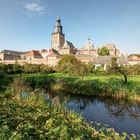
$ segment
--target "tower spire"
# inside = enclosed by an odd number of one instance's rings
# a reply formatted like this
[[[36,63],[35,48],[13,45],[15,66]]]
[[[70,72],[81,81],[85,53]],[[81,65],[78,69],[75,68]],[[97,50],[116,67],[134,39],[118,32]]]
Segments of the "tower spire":
[[[88,44],[91,44],[91,39],[89,35],[88,40]]]
[[[57,17],[54,29],[54,33],[59,33],[63,34],[62,29],[61,20],[59,16],[57,16]]]
[[[62,49],[63,44],[64,46],[65,39],[65,35],[63,33],[62,29],[61,20],[59,16],[57,16],[56,21],[54,28],[54,30],[52,34],[52,45],[51,43],[52,48],[58,51],[61,47]]]

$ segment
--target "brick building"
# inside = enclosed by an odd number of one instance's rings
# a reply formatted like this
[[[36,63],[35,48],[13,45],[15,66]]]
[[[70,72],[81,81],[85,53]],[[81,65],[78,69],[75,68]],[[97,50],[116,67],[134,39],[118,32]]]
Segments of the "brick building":
[[[23,60],[20,62],[25,62],[38,64],[42,63],[48,65],[55,66],[58,62],[61,56],[67,54],[74,54],[77,59],[85,63],[93,62],[96,60],[97,62],[98,54],[98,50],[99,48],[95,47],[90,38],[89,38],[87,42],[81,49],[77,49],[71,42],[66,40],[65,38],[65,34],[63,32],[63,28],[61,24],[61,20],[60,17],[57,17],[56,21],[52,35],[51,40],[51,49],[45,49],[38,51],[40,50],[33,50],[25,52],[21,52],[5,50],[0,53],[0,59],[1,61],[6,60],[11,60],[10,62],[10,64],[12,60]],[[115,44],[112,43],[101,46],[100,48],[104,47],[106,47],[109,51],[109,56],[114,56],[118,57],[120,54],[120,52],[115,45]],[[106,57],[109,58],[110,60],[110,57]]]
[[[132,65],[136,64],[140,64],[140,54],[132,54],[127,57],[128,61],[128,63]]]
[[[0,52],[0,60],[17,60],[21,59],[21,56],[22,52],[15,51],[9,50],[4,50]]]
[[[76,53],[76,49],[73,44],[69,41],[65,40],[65,34],[63,32],[63,28],[61,24],[61,20],[60,17],[57,17],[56,22],[54,28],[54,30],[52,34],[51,47],[53,49],[57,51],[58,51],[59,54],[67,54],[74,53],[72,54]]]

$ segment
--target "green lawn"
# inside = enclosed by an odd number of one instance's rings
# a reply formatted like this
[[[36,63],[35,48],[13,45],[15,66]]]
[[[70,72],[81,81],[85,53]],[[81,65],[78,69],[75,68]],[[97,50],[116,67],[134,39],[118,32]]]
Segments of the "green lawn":
[[[9,75],[10,79],[12,79],[20,77],[25,80],[28,79],[29,84],[31,82],[34,88],[40,88],[44,87],[46,88],[50,86],[51,90],[55,87],[60,88],[52,92],[63,92],[73,94],[95,95],[100,96],[107,96],[105,97],[111,96],[113,97],[138,100],[140,101],[140,75],[134,76],[130,76],[128,77],[128,81],[126,85],[123,82],[120,76],[116,75],[103,74],[99,73],[96,75],[94,74],[86,75],[82,81],[82,78],[78,76],[70,76],[66,74],[61,73],[43,74],[38,73],[36,74],[17,74]],[[54,85],[55,82],[55,86],[52,88],[51,85]],[[7,86],[8,88],[8,84],[5,84],[5,88]],[[48,81],[44,80],[46,79],[47,76]],[[0,90],[2,93],[3,91]],[[32,78],[34,79],[29,79]]]
[[[92,81],[93,80],[98,80],[102,82],[106,82],[110,79],[114,79],[119,80],[121,81],[121,77],[117,75],[99,75],[92,74],[85,76],[83,80],[86,80],[84,81],[88,80]],[[55,73],[53,74],[49,74],[49,77],[62,78],[60,77],[66,78],[81,79],[81,77],[77,76],[69,76],[65,74],[59,73]],[[137,76],[129,76],[128,78],[128,82],[140,82],[140,75],[135,75]],[[35,76],[41,76],[41,74],[38,75],[34,74],[32,75]]]
[[[121,77],[117,75],[108,75],[110,74],[103,75],[97,74],[99,75],[91,74],[90,75],[84,76],[83,81],[90,81],[92,82],[97,81],[101,83],[110,83],[112,85],[121,84],[123,83]],[[10,75],[10,77],[18,77],[23,76],[21,77],[26,78],[33,77],[39,79],[45,76],[47,76],[51,78],[63,78],[69,81],[81,80],[81,77],[79,76],[70,76],[66,74],[61,73],[45,74],[36,73],[34,74],[21,74],[23,75],[18,74],[14,75]],[[128,83],[125,85],[129,88],[127,89],[133,89],[137,87],[140,87],[140,75],[132,76],[130,75],[128,78]]]

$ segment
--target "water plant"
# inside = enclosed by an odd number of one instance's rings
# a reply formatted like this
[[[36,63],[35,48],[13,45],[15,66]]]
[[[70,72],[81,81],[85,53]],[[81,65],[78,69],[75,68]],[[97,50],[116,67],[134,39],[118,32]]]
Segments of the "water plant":
[[[61,106],[57,107],[47,103],[43,101],[43,98],[41,99],[36,100],[36,98],[32,98],[32,100],[25,100],[21,102],[21,101],[10,99],[12,100],[2,99],[0,102],[0,138],[6,140],[6,139],[15,140],[22,140],[26,139],[35,140],[52,139],[69,140],[101,140],[106,139],[110,140],[114,139],[119,140],[124,140],[128,139],[133,140],[137,139],[138,137],[133,134],[134,135],[129,135],[125,133],[121,134],[121,135],[113,130],[115,129],[102,127],[98,130],[93,127],[84,121],[82,117],[73,112],[70,112],[66,109]]]

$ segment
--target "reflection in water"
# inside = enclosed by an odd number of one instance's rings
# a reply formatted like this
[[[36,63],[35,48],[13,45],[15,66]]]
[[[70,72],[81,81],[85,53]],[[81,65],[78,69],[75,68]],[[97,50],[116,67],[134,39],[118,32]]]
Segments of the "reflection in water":
[[[136,103],[134,104],[123,101],[111,101],[109,100],[104,102],[106,107],[110,113],[116,116],[122,116],[127,112],[129,116],[136,118],[140,118],[140,106]]]
[[[119,100],[103,99],[105,100],[101,99],[90,98],[82,97],[84,98],[80,97],[70,97],[69,95],[69,101],[68,99],[67,103],[74,102],[76,103],[79,108],[80,111],[82,111],[86,108],[91,106],[92,105],[96,102],[96,103],[100,103],[104,104],[105,108],[107,109],[109,113],[115,116],[124,116],[126,112],[127,112],[130,117],[139,118],[140,118],[140,104],[136,103],[133,103],[127,102],[123,100],[117,101]]]
[[[136,103],[132,103],[120,100],[121,101],[112,100],[108,99],[106,100],[91,98],[83,97],[79,96],[61,95],[60,96],[56,95],[49,95],[50,100],[51,98],[52,103],[56,105],[65,104],[65,105],[68,109],[73,110],[79,113],[82,113],[83,117],[89,122],[96,122],[104,124],[108,124],[109,126],[114,128],[119,132],[124,132],[131,133],[140,134],[140,105]]]

